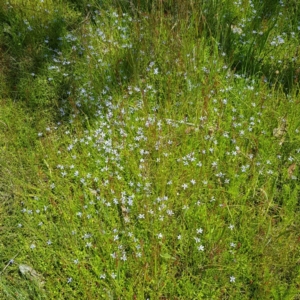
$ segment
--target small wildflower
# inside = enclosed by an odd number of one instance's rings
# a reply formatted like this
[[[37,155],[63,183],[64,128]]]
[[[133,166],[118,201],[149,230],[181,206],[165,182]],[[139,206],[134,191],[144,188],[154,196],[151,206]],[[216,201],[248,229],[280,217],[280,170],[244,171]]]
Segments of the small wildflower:
[[[230,282],[234,283],[236,279],[234,276],[230,276]]]
[[[198,250],[203,252],[204,251],[204,247],[205,246],[201,245],[197,248]]]
[[[217,167],[217,162],[215,161],[211,164],[212,166],[213,167]]]
[[[163,237],[162,233],[160,233],[157,235],[159,239],[162,239]]]
[[[196,243],[200,243],[201,242],[200,238],[196,237],[194,237],[194,239]]]
[[[167,214],[170,216],[174,215],[174,212],[171,210],[167,210]]]
[[[204,233],[203,232],[203,230],[204,229],[201,228],[197,229],[197,233],[200,234]]]
[[[234,225],[232,224],[230,224],[228,228],[231,230],[235,229],[234,228]]]
[[[185,182],[182,186],[182,187],[185,191],[188,187],[188,186]]]
[[[123,253],[122,257],[120,258],[122,261],[126,261],[127,259],[126,253]]]

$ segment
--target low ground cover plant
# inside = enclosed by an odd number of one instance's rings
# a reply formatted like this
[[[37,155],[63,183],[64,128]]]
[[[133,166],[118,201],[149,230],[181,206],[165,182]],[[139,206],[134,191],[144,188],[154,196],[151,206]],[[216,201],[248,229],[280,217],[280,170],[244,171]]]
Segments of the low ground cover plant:
[[[0,296],[4,299],[299,299],[299,200],[300,116],[298,76],[298,52],[300,25],[298,21],[298,4],[293,1],[187,1],[15,1],[4,2],[0,9],[1,30],[0,37],[1,92],[0,113],[0,263]]]

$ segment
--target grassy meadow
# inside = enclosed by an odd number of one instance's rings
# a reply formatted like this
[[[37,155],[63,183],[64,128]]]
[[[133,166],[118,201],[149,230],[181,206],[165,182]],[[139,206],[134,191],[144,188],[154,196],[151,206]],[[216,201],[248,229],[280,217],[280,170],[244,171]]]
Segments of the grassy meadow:
[[[299,85],[300,5],[297,0],[129,0],[0,0],[0,299],[146,299],[170,300],[209,299],[300,299],[300,106]]]

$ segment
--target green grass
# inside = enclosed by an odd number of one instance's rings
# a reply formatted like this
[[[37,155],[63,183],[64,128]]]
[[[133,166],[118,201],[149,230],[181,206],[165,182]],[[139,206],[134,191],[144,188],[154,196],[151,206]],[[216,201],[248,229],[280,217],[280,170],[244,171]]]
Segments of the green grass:
[[[0,92],[0,278],[0,299],[299,299],[300,266],[299,261],[299,207],[300,114],[298,76],[299,15],[297,2],[293,1],[166,1],[22,1],[14,0],[0,6]],[[26,265],[31,272],[22,274],[22,265]]]

